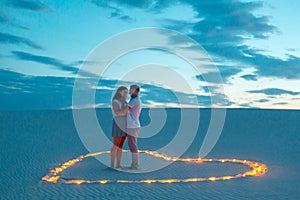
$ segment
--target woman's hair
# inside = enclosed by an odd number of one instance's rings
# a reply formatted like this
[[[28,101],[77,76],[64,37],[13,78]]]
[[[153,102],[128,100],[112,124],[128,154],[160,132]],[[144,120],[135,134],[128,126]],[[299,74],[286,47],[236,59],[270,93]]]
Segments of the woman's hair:
[[[120,92],[124,90],[128,90],[127,87],[123,86],[120,86],[115,93],[112,99],[112,100],[116,99],[122,102],[125,102],[127,100],[125,99],[121,96]]]

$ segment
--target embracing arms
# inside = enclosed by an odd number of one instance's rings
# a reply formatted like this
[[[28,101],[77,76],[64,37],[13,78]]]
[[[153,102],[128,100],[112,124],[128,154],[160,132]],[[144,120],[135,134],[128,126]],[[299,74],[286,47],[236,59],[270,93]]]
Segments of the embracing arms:
[[[123,109],[121,110],[120,111],[118,103],[114,102],[113,101],[112,106],[113,110],[116,116],[122,116],[126,115],[126,114],[130,108],[127,106]]]

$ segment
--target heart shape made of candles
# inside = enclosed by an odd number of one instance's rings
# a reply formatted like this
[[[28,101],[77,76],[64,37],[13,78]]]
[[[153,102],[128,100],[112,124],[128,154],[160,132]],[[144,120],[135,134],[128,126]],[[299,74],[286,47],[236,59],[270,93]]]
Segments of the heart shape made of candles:
[[[140,153],[145,153],[152,156],[163,159],[167,161],[180,162],[184,162],[189,163],[191,162],[200,164],[206,162],[229,163],[235,163],[245,165],[251,168],[249,171],[238,173],[240,174],[215,177],[214,176],[208,177],[199,177],[183,179],[159,179],[127,180],[108,180],[104,179],[98,180],[69,179],[62,179],[59,174],[63,171],[81,161],[86,158],[103,154],[109,154],[111,151],[106,151],[93,153],[89,153],[70,160],[64,163],[60,166],[52,170],[46,175],[42,179],[43,181],[53,183],[77,184],[88,183],[98,183],[102,184],[111,183],[163,183],[186,182],[184,183],[191,182],[214,181],[223,180],[227,180],[246,177],[253,176],[260,176],[266,174],[268,169],[266,165],[258,162],[250,161],[246,160],[225,158],[221,159],[207,158],[181,158],[168,156],[168,155],[148,150],[139,150]],[[127,150],[123,150],[123,152],[130,152]]]

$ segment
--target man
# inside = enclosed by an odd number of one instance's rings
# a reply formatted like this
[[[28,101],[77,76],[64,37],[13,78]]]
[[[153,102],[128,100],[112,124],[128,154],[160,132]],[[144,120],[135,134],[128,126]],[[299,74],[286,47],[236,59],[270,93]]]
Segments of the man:
[[[127,115],[127,133],[128,145],[130,150],[132,154],[132,163],[130,167],[130,169],[136,170],[139,169],[139,156],[137,144],[137,138],[140,131],[140,123],[139,119],[141,110],[142,109],[142,105],[141,101],[139,97],[139,93],[140,89],[138,85],[131,85],[130,88],[130,92],[131,98],[128,104],[129,110],[128,114]]]

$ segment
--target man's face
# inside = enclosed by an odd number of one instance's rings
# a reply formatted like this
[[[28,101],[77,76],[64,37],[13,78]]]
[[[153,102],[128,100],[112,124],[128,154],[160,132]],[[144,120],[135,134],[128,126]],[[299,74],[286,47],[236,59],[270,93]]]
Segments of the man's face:
[[[136,89],[130,89],[130,95],[134,94]]]

